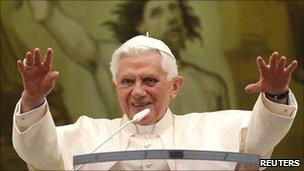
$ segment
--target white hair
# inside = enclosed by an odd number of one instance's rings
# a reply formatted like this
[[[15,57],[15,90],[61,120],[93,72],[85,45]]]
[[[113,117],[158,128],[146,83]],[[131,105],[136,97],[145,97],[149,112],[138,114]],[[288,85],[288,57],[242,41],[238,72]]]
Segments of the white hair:
[[[115,81],[117,81],[116,76],[119,65],[120,60],[123,55],[133,53],[139,53],[149,51],[154,51],[160,54],[161,58],[161,66],[163,70],[167,73],[167,79],[170,80],[178,76],[178,69],[176,61],[176,59],[172,56],[162,51],[157,49],[144,46],[132,46],[124,45],[120,47],[113,53],[112,58],[110,65],[110,69],[114,83],[118,83]]]

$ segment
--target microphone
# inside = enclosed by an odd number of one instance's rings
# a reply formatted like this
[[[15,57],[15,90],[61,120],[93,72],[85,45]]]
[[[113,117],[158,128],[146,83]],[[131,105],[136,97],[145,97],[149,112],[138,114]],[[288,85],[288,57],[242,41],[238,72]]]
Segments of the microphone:
[[[151,109],[147,108],[143,110],[134,115],[131,121],[129,121],[123,125],[115,132],[111,135],[96,148],[91,152],[89,154],[93,153],[103,145],[107,142],[115,135],[119,132],[125,127],[129,124],[132,123],[136,123],[143,119],[143,118],[149,114],[150,110]],[[83,164],[79,166],[75,169],[74,168],[74,166],[72,170],[79,170],[81,168],[86,164]]]
[[[133,116],[132,121],[133,123],[137,123],[138,122],[146,116],[150,111],[150,109],[148,108],[145,109],[139,112]]]

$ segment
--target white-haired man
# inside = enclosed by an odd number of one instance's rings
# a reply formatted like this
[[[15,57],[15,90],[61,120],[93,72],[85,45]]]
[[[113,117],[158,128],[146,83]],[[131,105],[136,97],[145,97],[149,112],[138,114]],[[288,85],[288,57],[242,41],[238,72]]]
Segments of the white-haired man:
[[[136,36],[126,42],[114,52],[110,68],[113,76],[113,82],[123,114],[122,118],[112,120],[106,119],[93,119],[86,117],[80,117],[76,123],[65,126],[55,127],[45,98],[54,86],[55,80],[60,74],[56,71],[52,71],[52,49],[48,48],[45,61],[40,62],[40,50],[36,48],[33,54],[28,51],[23,62],[19,60],[17,64],[23,80],[24,90],[21,98],[16,107],[14,116],[13,137],[14,146],[18,154],[28,165],[32,169],[72,169],[72,156],[90,152],[122,125],[131,120],[136,113],[149,107],[150,113],[137,124],[130,124],[109,142],[100,147],[96,152],[142,149],[190,149],[241,152],[260,154],[264,158],[269,158],[273,149],[286,134],[291,126],[297,110],[296,100],[288,88],[291,74],[298,64],[294,61],[286,67],[286,57],[280,57],[276,51],[271,55],[268,66],[261,57],[256,58],[260,74],[260,79],[258,83],[248,85],[245,91],[261,93],[252,111],[239,111],[235,110],[206,113],[193,113],[182,116],[173,115],[168,107],[170,102],[178,93],[182,86],[183,77],[178,75],[176,60],[170,50],[162,41],[144,36]],[[182,169],[191,170],[192,166],[166,161],[153,161],[139,163],[119,161],[106,164],[94,169],[101,170],[117,169],[126,170],[142,170],[146,168],[154,170],[177,170]],[[208,170],[233,170],[236,164],[216,162],[207,162],[203,169]]]

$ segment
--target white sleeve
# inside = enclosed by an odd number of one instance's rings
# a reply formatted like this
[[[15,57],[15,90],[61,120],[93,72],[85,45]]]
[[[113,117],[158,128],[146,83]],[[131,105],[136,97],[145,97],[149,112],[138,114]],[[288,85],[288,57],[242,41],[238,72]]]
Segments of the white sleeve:
[[[16,107],[13,122],[13,127],[12,136],[13,144],[14,148],[19,156],[27,163],[30,169],[35,170],[64,170],[64,165],[63,161],[61,157],[61,153],[59,148],[56,128],[50,112],[46,100],[43,105],[33,110],[26,113],[20,114],[20,100]],[[17,121],[20,127],[19,129],[17,125]]]
[[[251,117],[248,126],[248,131],[246,143],[246,148],[245,152],[249,153],[260,154],[264,158],[270,158],[272,151],[277,144],[281,141],[288,132],[291,127],[297,112],[297,103],[293,94],[290,91],[289,98],[289,104],[287,105],[283,104],[275,103],[265,98],[263,92],[259,97],[253,109]]]
[[[15,108],[14,115],[14,120],[17,127],[20,132],[24,132],[26,130],[32,125],[42,119],[43,117],[46,113],[47,107],[48,105],[46,99],[45,99],[43,104],[40,106],[30,111],[23,113],[21,113],[21,99],[20,99]]]
[[[277,103],[273,102],[265,97],[265,93],[262,93],[261,98],[262,98],[262,102],[264,106],[269,112],[285,117],[294,117],[295,113],[296,115],[295,109],[297,108],[297,104],[295,99],[294,96],[290,90],[288,98],[288,105],[284,104]]]

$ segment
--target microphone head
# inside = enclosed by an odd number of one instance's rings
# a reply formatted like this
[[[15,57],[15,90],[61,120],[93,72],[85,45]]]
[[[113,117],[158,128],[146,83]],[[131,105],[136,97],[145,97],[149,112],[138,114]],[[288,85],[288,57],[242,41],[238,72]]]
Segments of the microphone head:
[[[136,122],[135,123],[140,121],[142,119],[147,115],[149,114],[150,110],[151,109],[147,108],[139,112],[133,116],[132,122]]]

